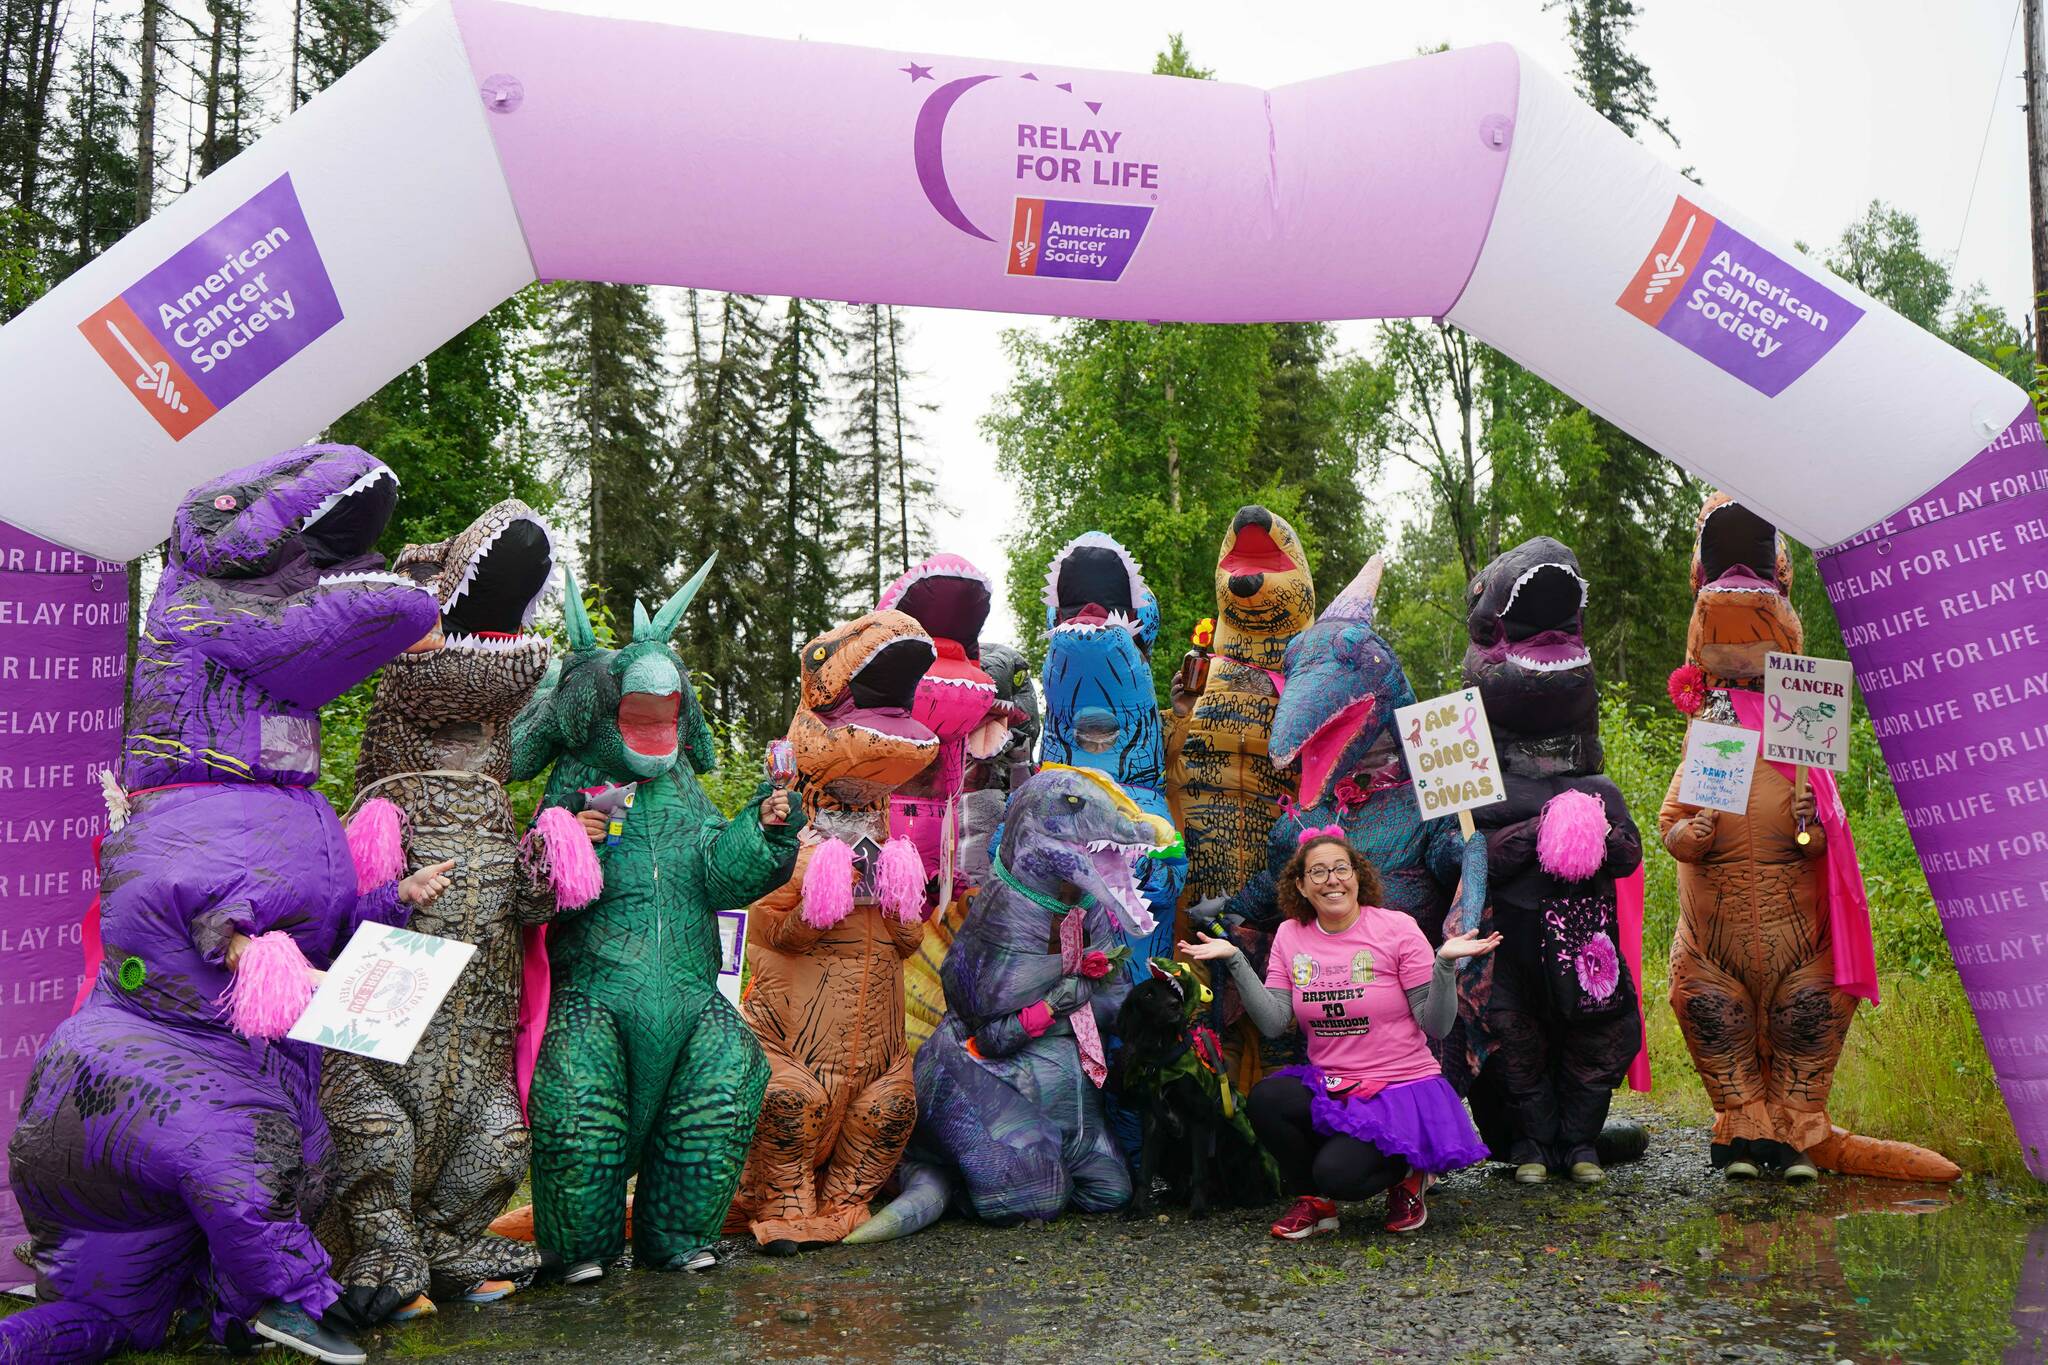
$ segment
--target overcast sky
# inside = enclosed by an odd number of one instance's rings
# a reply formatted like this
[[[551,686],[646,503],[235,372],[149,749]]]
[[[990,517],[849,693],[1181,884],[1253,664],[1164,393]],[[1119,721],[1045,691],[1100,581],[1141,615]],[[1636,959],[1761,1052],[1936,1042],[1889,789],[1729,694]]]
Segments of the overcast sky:
[[[1652,134],[1646,145],[1675,164],[1693,166],[1704,183],[1754,219],[1819,248],[1874,197],[1914,212],[1935,255],[1954,256],[1960,280],[1982,279],[2012,315],[2024,312],[2030,295],[2022,60],[2011,0],[1642,0],[1634,48],[1650,67],[1680,149]],[[1272,86],[1405,58],[1425,47],[1510,41],[1561,76],[1569,70],[1562,12],[1545,12],[1541,0],[1347,0],[1343,3],[1223,0],[1127,0],[1073,7],[1074,22],[1060,23],[1063,6],[895,0],[754,0],[740,6],[675,0],[543,0],[555,7],[886,49],[1125,70],[1148,70],[1167,33],[1181,31],[1195,60],[1226,80]],[[927,373],[923,393],[941,408],[923,427],[947,500],[960,510],[942,526],[939,547],[969,555],[1001,583],[1008,505],[978,423],[1009,376],[999,342],[1004,327],[1049,327],[1037,318],[915,309],[913,362]],[[1370,349],[1369,324],[1340,328],[1345,344]],[[1005,607],[988,638],[1010,633]],[[1981,145],[1984,169],[1971,199]]]

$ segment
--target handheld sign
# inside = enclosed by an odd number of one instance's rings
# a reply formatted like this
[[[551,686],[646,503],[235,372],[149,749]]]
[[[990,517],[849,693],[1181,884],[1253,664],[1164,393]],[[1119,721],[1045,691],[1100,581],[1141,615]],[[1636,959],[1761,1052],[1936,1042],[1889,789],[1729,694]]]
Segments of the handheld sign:
[[[718,989],[735,1007],[739,1004],[742,987],[748,910],[717,911],[717,925],[720,941],[720,955],[717,980]]]
[[[1681,803],[1735,813],[1745,812],[1759,750],[1759,736],[1756,731],[1695,720],[1689,728],[1678,796]]]
[[[397,1064],[406,1063],[432,1017],[475,951],[475,945],[380,924],[362,923],[327,972],[303,1014],[289,1032],[289,1038]]]
[[[1765,655],[1762,757],[1768,760],[1847,773],[1853,667],[1849,662],[1774,652]]]
[[[1475,688],[1468,689],[1396,709],[1396,726],[1423,818],[1458,814],[1462,831],[1469,836],[1473,829],[1469,811],[1507,799],[1482,698]]]

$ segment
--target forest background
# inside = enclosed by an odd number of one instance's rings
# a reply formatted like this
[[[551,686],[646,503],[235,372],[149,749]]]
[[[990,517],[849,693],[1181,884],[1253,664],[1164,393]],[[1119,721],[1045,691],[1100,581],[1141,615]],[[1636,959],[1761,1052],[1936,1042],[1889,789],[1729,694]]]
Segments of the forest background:
[[[1238,505],[1263,502],[1297,526],[1326,601],[1375,549],[1389,554],[1380,620],[1423,696],[1451,685],[1464,647],[1464,586],[1499,550],[1541,533],[1573,545],[1592,584],[1588,636],[1605,686],[1608,760],[1640,822],[1650,826],[1682,744],[1683,722],[1663,699],[1665,675],[1682,658],[1694,521],[1705,487],[1653,451],[1458,329],[1409,320],[1378,325],[1361,349],[1324,324],[1221,326],[1069,321],[1004,334],[1013,376],[981,421],[1018,514],[998,590],[1034,656],[1043,632],[1039,592],[1050,555],[1074,533],[1104,529],[1132,548],[1160,599],[1166,627],[1154,663],[1162,687],[1194,622],[1212,612],[1215,546]],[[870,604],[889,580],[935,548],[991,562],[990,546],[933,545],[939,482],[919,432],[941,398],[943,377],[911,368],[913,314],[893,307],[578,283],[533,285],[406,371],[323,433],[370,449],[398,470],[405,490],[384,548],[450,535],[503,496],[523,497],[563,531],[600,628],[672,589],[714,549],[722,558],[679,642],[728,755],[716,795],[751,788],[764,741],[780,733],[796,701],[795,647]],[[367,56],[401,17],[393,0],[0,0],[0,322],[15,314]],[[2017,1177],[2018,1150],[1866,716],[1858,715],[1854,769],[1843,787],[1873,895],[1885,1005],[1864,1011],[1836,1081],[1836,1119],[1856,1129],[1938,1144],[1974,1172]],[[1910,209],[1877,200],[1830,241],[1801,245],[1869,294],[2032,391],[2032,337],[1926,242]],[[1654,75],[1631,47],[1637,0],[1544,0],[1567,36],[1577,91],[1614,125],[1683,164],[1680,135],[1660,113]],[[1698,1119],[1706,1105],[1663,999],[1675,905],[1674,868],[1652,839],[1645,992],[1660,1105]],[[328,711],[325,790],[346,802],[368,687]],[[1794,588],[1812,653],[1843,657],[1840,633],[1803,547]],[[1162,76],[1213,78],[1174,34],[1152,66]],[[147,557],[130,578],[138,601],[154,572]]]

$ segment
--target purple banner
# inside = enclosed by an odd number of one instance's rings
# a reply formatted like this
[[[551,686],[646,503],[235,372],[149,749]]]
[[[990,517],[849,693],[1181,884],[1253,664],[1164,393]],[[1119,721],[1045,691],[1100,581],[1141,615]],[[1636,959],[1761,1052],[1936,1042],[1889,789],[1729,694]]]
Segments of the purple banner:
[[[1959,971],[2033,1174],[2048,1180],[2048,486],[2048,451],[2031,407],[1958,473],[1889,520],[1818,556],[1820,567]]]

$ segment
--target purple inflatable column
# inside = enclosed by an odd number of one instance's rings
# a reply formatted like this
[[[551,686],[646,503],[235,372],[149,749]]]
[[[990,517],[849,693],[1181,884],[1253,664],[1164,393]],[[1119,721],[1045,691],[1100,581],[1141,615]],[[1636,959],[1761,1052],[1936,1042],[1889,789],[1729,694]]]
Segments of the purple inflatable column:
[[[127,614],[127,570],[123,564],[93,560],[0,522],[0,1172],[30,1070],[51,1030],[68,1015],[82,980],[80,923],[96,892],[92,841],[106,828],[100,773],[117,765],[122,732]],[[23,1229],[11,1188],[0,1181],[0,1246],[11,1246]],[[0,1266],[0,1284],[22,1279],[10,1255]]]
[[[1965,467],[1888,520],[1819,555],[1820,568],[1960,974],[2032,1173],[2048,1180],[2048,459],[2038,418],[2029,407]]]

